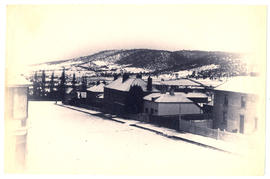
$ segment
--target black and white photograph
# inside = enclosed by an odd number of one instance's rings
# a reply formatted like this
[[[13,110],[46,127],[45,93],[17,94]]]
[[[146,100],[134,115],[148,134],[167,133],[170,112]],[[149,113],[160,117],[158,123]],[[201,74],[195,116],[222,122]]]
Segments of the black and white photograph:
[[[5,21],[4,60],[3,115],[3,141],[3,161],[5,174],[81,174],[95,176],[259,176],[265,175],[266,144],[267,16],[267,4],[213,4],[139,3],[48,4],[29,4],[13,3],[5,5]]]

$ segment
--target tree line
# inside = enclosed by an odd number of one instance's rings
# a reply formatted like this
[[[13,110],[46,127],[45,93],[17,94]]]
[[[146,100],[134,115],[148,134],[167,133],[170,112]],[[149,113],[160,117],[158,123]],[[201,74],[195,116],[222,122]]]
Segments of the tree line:
[[[50,73],[52,74],[50,75],[47,76],[44,69],[41,74],[41,75],[36,72],[35,73],[32,78],[32,86],[30,86],[29,91],[29,98],[35,100],[63,100],[65,96],[66,90],[69,86],[70,87],[75,90],[77,90],[86,91],[87,87],[87,80],[86,76],[83,76],[81,82],[80,80],[80,85],[76,85],[79,84],[76,77],[74,73],[71,81],[71,85],[67,85],[68,78],[65,73],[65,69],[63,69],[60,77],[55,76],[54,72]],[[49,80],[45,77],[47,77],[49,76]]]

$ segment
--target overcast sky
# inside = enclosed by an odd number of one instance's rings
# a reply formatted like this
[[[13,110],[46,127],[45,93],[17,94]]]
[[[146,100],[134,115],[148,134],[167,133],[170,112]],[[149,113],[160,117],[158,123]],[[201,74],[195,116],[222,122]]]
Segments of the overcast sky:
[[[56,60],[68,59],[91,54],[102,50],[111,49],[121,49],[144,48],[170,50],[178,50],[185,49],[230,51],[239,52],[264,52],[266,44],[266,6],[226,5],[9,5],[7,9],[6,63],[7,67],[11,64],[23,65]]]

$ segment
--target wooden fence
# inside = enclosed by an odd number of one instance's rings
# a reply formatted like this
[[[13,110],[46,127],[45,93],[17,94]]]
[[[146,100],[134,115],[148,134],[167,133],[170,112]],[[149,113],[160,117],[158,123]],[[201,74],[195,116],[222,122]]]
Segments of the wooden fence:
[[[245,139],[246,139],[244,135],[236,133],[231,133],[224,130],[225,131],[223,131],[219,129],[212,129],[208,127],[211,126],[211,120],[207,120],[206,124],[202,125],[198,122],[182,120],[180,120],[179,123],[179,129],[183,131],[195,134],[213,138],[219,140],[221,140],[233,142],[238,142],[245,141]],[[201,122],[203,122],[202,120]]]

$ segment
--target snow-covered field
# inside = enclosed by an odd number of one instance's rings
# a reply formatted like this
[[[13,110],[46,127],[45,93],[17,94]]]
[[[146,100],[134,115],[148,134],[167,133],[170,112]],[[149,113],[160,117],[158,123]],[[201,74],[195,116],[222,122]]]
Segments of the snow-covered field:
[[[101,118],[59,106],[54,104],[54,102],[29,102],[29,113],[28,124],[30,127],[28,134],[28,139],[27,172],[32,173],[49,173],[72,174],[88,174],[111,175],[230,175],[234,174],[247,175],[256,173],[256,168],[251,168],[252,163],[247,159],[191,144],[182,141],[170,139],[145,130]]]
[[[178,77],[187,77],[187,76],[192,74],[194,70],[196,73],[207,70],[211,70],[219,68],[219,65],[211,64],[212,65],[207,65],[200,67],[194,68],[187,70],[183,70],[173,73],[176,75],[177,73]]]

